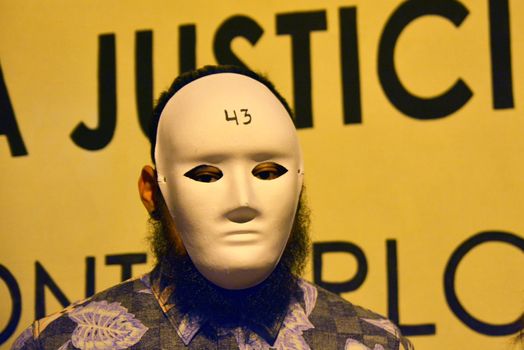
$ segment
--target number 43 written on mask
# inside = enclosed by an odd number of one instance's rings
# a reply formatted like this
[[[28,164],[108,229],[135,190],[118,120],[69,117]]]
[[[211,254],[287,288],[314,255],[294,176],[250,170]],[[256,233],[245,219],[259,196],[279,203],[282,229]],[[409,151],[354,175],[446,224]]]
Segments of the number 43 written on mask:
[[[237,126],[238,124],[239,126],[239,118],[237,114],[236,110],[232,110],[232,114],[230,113],[225,109],[224,108],[225,117],[226,121],[235,121]],[[243,124],[246,125],[251,123],[252,118],[250,114],[248,113],[248,109],[240,109],[241,114],[240,118],[242,118]]]

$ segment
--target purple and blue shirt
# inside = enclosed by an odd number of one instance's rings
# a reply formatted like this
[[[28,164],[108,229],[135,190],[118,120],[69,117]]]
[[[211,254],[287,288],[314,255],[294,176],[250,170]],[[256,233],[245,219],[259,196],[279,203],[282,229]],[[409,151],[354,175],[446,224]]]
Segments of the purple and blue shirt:
[[[96,350],[123,349],[161,349],[168,350],[191,349],[228,349],[255,350],[278,349],[282,350],[333,349],[356,350],[413,350],[412,346],[391,321],[359,306],[354,305],[334,294],[303,280],[299,281],[301,299],[293,298],[285,314],[270,325],[262,325],[253,331],[245,327],[213,329],[215,336],[211,337],[203,329],[209,326],[206,321],[190,314],[181,314],[171,301],[172,287],[161,288],[160,278],[154,272],[132,279],[99,293],[88,299],[72,304],[62,311],[36,321],[20,335],[13,345],[11,350],[50,349],[66,350],[71,349]]]

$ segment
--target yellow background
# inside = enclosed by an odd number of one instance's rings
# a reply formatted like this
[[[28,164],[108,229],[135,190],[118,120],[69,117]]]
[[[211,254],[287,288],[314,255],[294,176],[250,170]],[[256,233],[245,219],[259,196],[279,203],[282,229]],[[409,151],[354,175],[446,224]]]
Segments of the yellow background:
[[[314,128],[299,130],[305,156],[307,193],[313,216],[313,241],[350,241],[363,248],[370,270],[362,287],[342,296],[383,314],[387,313],[386,239],[397,239],[399,267],[400,322],[409,324],[436,323],[436,335],[410,337],[417,349],[510,349],[512,337],[488,337],[475,332],[462,323],[447,306],[442,278],[449,256],[463,241],[482,231],[497,230],[523,236],[524,180],[524,115],[522,109],[524,78],[524,3],[510,0],[514,109],[494,110],[492,104],[488,1],[462,1],[470,13],[459,28],[437,16],[426,16],[412,22],[399,38],[394,59],[401,80],[413,94],[430,97],[446,91],[460,76],[475,94],[462,109],[445,118],[424,122],[402,115],[386,98],[377,75],[378,45],[385,23],[401,2],[392,0],[314,1],[116,1],[0,0],[0,61],[18,125],[29,155],[12,158],[5,136],[0,136],[0,215],[1,229],[0,262],[16,277],[22,292],[22,318],[15,333],[1,348],[6,348],[34,318],[35,260],[42,264],[71,301],[84,297],[85,256],[95,256],[97,292],[120,281],[120,267],[104,265],[105,255],[146,251],[146,213],[138,199],[136,182],[142,165],[149,163],[149,144],[140,129],[136,110],[134,61],[135,31],[153,30],[154,97],[167,87],[178,73],[178,26],[185,24],[197,25],[197,66],[215,63],[212,43],[217,28],[231,15],[247,15],[265,30],[255,47],[241,38],[233,42],[233,50],[249,67],[267,74],[292,104],[291,36],[276,34],[276,14],[305,11],[326,10],[327,30],[311,33]],[[489,323],[511,323],[524,309],[524,255],[516,247],[500,243],[477,246],[461,263],[457,271],[457,293],[468,312]],[[97,67],[98,35],[114,32],[116,40],[118,115],[114,140],[101,151],[88,151],[76,146],[68,136],[81,120],[92,128],[97,125]],[[343,125],[338,8],[357,7],[363,124]],[[350,255],[332,254],[325,257],[324,279],[339,282],[354,275],[356,263]],[[6,285],[0,282],[0,329],[4,328],[12,308]],[[61,308],[48,291],[47,313]],[[134,266],[133,275],[148,271],[150,264]],[[310,268],[305,278],[313,278]]]

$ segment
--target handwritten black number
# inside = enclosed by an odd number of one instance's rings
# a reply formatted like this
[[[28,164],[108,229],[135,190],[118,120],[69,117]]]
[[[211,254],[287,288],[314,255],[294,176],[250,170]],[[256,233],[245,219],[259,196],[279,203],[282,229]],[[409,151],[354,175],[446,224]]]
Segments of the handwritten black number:
[[[244,125],[250,124],[252,119],[251,115],[248,113],[248,109],[242,109],[239,111],[244,112],[244,118],[249,120],[243,122]]]
[[[224,109],[226,122],[227,121],[235,121],[236,125],[239,125],[238,117],[235,109],[232,110],[234,117],[232,115],[231,117],[227,110],[228,109]],[[240,110],[243,114],[242,116],[244,125],[250,124],[252,120],[252,116],[248,113],[248,109],[247,108],[245,109],[240,109]]]
[[[225,114],[226,121],[232,121],[234,120],[238,126],[239,123],[238,122],[237,115],[235,110],[233,110],[234,116],[235,117],[229,117],[227,110],[224,110]]]

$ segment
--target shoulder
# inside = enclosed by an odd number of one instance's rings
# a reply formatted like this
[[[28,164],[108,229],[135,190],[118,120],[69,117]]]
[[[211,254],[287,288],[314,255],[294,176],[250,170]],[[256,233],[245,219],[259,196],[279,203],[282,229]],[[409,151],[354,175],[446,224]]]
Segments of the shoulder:
[[[356,305],[321,287],[307,282],[306,283],[317,290],[316,302],[309,319],[315,327],[315,331],[326,335],[335,336],[338,344],[337,348],[343,348],[347,350],[355,349],[390,350],[402,349],[409,350],[413,348],[409,341],[402,335],[398,327],[389,319],[366,308]]]
[[[148,328],[141,320],[149,313],[142,310],[149,310],[156,303],[151,291],[149,280],[149,273],[136,278],[128,280],[96,294],[89,298],[75,302],[58,312],[37,320],[19,336],[13,345],[11,350],[42,349],[58,349],[62,350],[72,348],[69,344],[88,341],[88,339],[79,339],[80,335],[90,335],[89,329],[103,327],[110,328],[114,325],[127,327],[129,332],[134,338],[125,340],[138,342]]]

